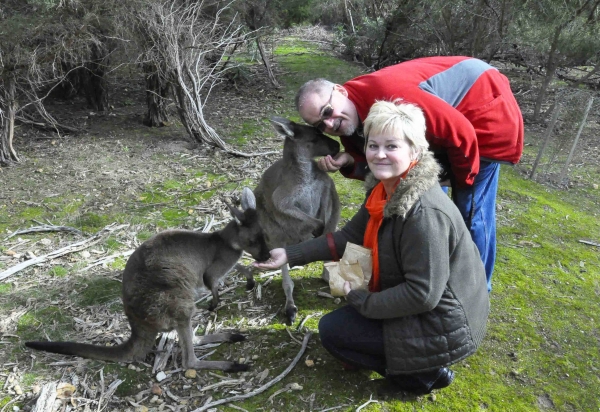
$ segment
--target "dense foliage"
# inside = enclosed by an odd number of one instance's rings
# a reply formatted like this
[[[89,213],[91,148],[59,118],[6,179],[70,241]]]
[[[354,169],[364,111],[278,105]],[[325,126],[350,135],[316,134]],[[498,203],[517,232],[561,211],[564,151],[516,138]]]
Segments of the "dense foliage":
[[[0,165],[19,160],[12,146],[15,121],[35,121],[58,131],[65,128],[44,107],[44,99],[52,95],[67,98],[78,93],[86,95],[89,108],[95,111],[107,111],[110,105],[105,76],[111,69],[129,64],[139,69],[148,93],[148,112],[145,123],[153,127],[168,124],[167,101],[177,98],[178,86],[169,77],[168,62],[158,49],[190,51],[189,39],[211,26],[219,32],[212,38],[206,37],[190,47],[195,51],[195,62],[207,68],[211,81],[198,80],[197,91],[192,78],[183,81],[196,93],[198,102],[204,101],[214,83],[224,78],[237,79],[244,72],[240,64],[232,64],[232,55],[243,48],[256,48],[272,84],[279,85],[269,63],[268,42],[280,29],[307,23],[327,26],[334,31],[345,55],[373,70],[413,58],[431,55],[470,55],[486,60],[504,60],[527,68],[533,76],[541,76],[543,80],[537,92],[534,120],[540,119],[550,83],[557,75],[575,87],[584,84],[597,88],[599,84],[600,51],[600,0],[578,0],[567,2],[552,0],[434,0],[429,2],[381,0],[255,0],[227,2],[219,0],[193,1],[139,0],[4,0],[0,8]],[[167,27],[167,21],[184,21],[184,11],[193,6],[196,11],[186,23],[190,36],[180,36],[179,44],[160,43],[168,40],[150,36],[149,27]],[[185,69],[187,58],[179,54],[175,71]],[[566,70],[574,67],[580,68],[575,77]],[[172,10],[170,15],[157,14],[156,10]],[[199,131],[190,127],[192,140]],[[222,37],[232,29],[237,35]],[[200,129],[210,132],[210,125],[203,125]],[[195,139],[206,143],[208,139]]]

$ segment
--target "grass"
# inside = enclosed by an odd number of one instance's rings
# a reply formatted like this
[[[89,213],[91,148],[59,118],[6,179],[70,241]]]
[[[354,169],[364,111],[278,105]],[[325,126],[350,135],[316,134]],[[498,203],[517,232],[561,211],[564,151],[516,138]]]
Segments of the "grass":
[[[600,241],[600,193],[585,187],[559,191],[523,178],[517,169],[503,166],[498,197],[498,255],[491,296],[492,306],[487,335],[479,352],[453,367],[458,377],[451,387],[430,396],[369,404],[362,411],[537,411],[541,410],[578,411],[598,410],[600,406],[596,388],[600,382],[599,328],[600,256],[598,248],[584,244],[579,240]],[[52,196],[36,206],[15,202],[0,206],[0,233],[11,233],[31,220],[55,219],[54,224],[71,225],[92,234],[112,222],[133,222],[141,228],[135,235],[138,242],[146,240],[159,229],[170,227],[189,227],[198,222],[192,208],[202,201],[213,199],[244,184],[252,185],[252,181],[235,182],[201,164],[186,163],[179,177],[166,177],[122,198],[123,208],[90,211],[82,195]],[[28,286],[24,290],[19,277],[0,284],[0,320],[20,308],[26,308],[14,332],[21,339],[65,339],[73,336],[73,314],[107,308],[109,313],[121,313],[120,283],[110,277],[78,274],[68,261],[27,278]],[[314,410],[346,405],[336,410],[349,411],[368,401],[377,388],[371,372],[347,372],[323,349],[315,333],[303,358],[289,376],[265,393],[235,404],[247,410],[308,410],[314,393]],[[278,315],[266,324],[255,325],[250,322],[252,314],[234,302],[249,300],[241,285],[216,315],[224,328],[241,328],[247,331],[248,341],[219,347],[211,359],[250,359],[255,372],[269,369],[268,381],[285,369],[298,350]],[[314,49],[311,43],[290,39],[275,50],[275,58],[280,66],[284,115],[296,121],[300,120],[292,106],[296,89],[309,78],[325,77],[339,83],[360,73],[358,68]],[[326,291],[326,285],[320,279],[321,264],[312,264],[301,270],[291,272],[295,282],[295,300],[299,310],[296,323],[289,330],[293,333],[305,316],[316,315],[306,322],[307,328],[316,333],[319,316],[338,307],[334,300],[317,297],[317,291]],[[85,367],[96,372],[102,367],[106,377],[125,379],[116,395],[129,396],[144,390],[153,379],[149,370],[134,371],[123,365],[92,363]],[[343,207],[342,221],[351,218],[365,198],[362,183],[345,179],[337,173],[334,178]],[[231,144],[241,144],[253,136],[264,136],[271,126],[265,121],[256,122],[240,121],[235,125],[240,134],[229,135]],[[22,377],[20,383],[25,391],[51,377],[58,379],[56,370],[37,360],[35,367]],[[280,279],[276,278],[263,292],[262,304],[271,313],[276,313],[285,301]],[[111,253],[131,248],[126,239],[112,234],[100,245]],[[12,345],[3,362],[30,362],[29,353],[20,345]],[[291,382],[303,386],[302,391],[281,393],[268,399]],[[106,270],[122,270],[126,259],[116,259]],[[196,381],[173,385],[200,385],[207,373],[201,371]],[[0,407],[13,398],[0,389]],[[149,161],[165,162],[172,159],[154,154]],[[40,234],[22,235],[33,243],[42,238]],[[0,373],[7,375],[10,369],[2,366]],[[305,364],[307,358],[316,364],[310,367]],[[55,302],[70,302],[64,308]]]

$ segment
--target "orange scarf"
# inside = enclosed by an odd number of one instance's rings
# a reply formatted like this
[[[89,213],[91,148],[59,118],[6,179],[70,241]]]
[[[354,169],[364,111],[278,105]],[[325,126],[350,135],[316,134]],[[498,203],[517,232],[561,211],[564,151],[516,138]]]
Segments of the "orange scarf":
[[[368,285],[370,292],[380,292],[379,273],[378,244],[378,232],[382,222],[384,208],[387,202],[387,196],[382,182],[379,182],[372,191],[365,205],[370,215],[365,232],[363,242],[363,246],[372,250],[372,275]]]
[[[388,200],[386,192],[382,182],[379,182],[373,189],[365,205],[369,213],[370,217],[365,232],[363,242],[363,246],[372,250],[372,275],[368,285],[370,292],[379,292],[381,289],[379,274],[378,243],[378,233],[383,220],[383,212]],[[401,179],[405,178],[408,173],[419,161],[413,160],[406,171],[400,176],[394,188],[399,184]]]

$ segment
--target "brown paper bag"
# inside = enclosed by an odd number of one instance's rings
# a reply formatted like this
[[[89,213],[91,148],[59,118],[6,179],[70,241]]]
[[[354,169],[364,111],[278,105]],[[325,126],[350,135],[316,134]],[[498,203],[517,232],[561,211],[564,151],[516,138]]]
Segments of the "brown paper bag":
[[[330,262],[325,264],[325,268],[329,274],[329,284],[332,296],[345,296],[343,289],[345,281],[349,281],[352,289],[367,289],[372,270],[371,250],[349,242],[346,247],[344,254],[340,262]]]

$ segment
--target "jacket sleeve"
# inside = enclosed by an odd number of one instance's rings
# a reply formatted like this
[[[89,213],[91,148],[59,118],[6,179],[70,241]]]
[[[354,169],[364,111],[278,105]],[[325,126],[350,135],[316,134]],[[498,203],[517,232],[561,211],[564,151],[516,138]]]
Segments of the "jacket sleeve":
[[[303,265],[311,262],[318,261],[333,260],[333,255],[329,247],[326,235],[305,241],[295,245],[286,246],[286,252],[290,267],[297,265]],[[363,205],[350,221],[339,231],[333,233],[333,237],[337,253],[341,257],[345,250],[347,242],[351,242],[359,245],[363,244],[364,234],[369,217],[368,212],[363,203]]]
[[[347,137],[343,136],[339,138],[344,148],[346,153],[350,154],[354,160],[354,165],[346,167],[340,169],[340,173],[345,177],[364,181],[369,169],[363,149],[356,144],[352,137]]]
[[[403,232],[400,240],[396,246],[395,253],[400,256],[404,273],[404,282],[380,292],[373,293],[363,290],[352,290],[347,296],[349,303],[355,307],[364,317],[376,319],[386,319],[407,316],[430,311],[438,305],[449,278],[450,264],[450,237],[454,235],[454,228],[448,216],[439,210],[426,208],[419,211],[405,222]]]
[[[416,88],[411,96],[411,100],[422,108],[425,113],[427,124],[427,137],[433,149],[440,146],[446,150],[453,174],[459,187],[471,186],[479,170],[479,152],[477,138],[474,127],[464,115],[440,98],[420,89]]]

